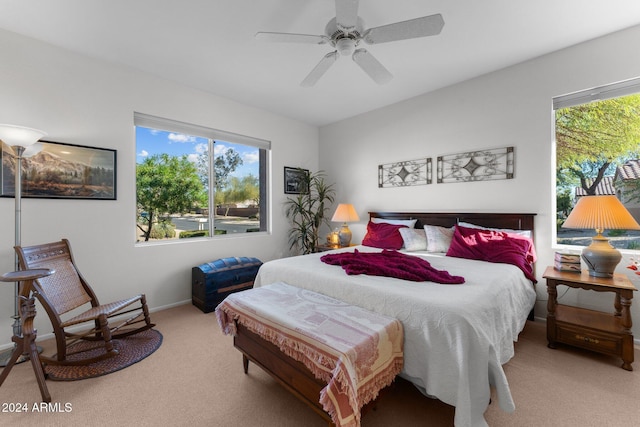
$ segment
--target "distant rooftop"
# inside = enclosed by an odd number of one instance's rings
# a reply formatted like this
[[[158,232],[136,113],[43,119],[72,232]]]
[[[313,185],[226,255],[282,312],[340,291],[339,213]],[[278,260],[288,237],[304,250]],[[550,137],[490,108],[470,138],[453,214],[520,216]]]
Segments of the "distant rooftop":
[[[633,159],[635,160],[630,160],[625,163],[617,168],[614,180],[620,179],[625,180],[634,180],[640,178],[640,159]]]
[[[595,191],[595,195],[614,195],[616,194],[614,185],[613,184],[614,180],[612,176],[605,176],[600,182],[597,186]],[[575,193],[576,197],[585,196],[587,195],[586,191],[581,187],[576,187]],[[589,186],[593,183],[593,179],[587,179],[587,185]]]
[[[605,176],[596,188],[596,195],[614,195],[616,194],[614,182],[619,180],[623,181],[640,179],[640,159],[634,159],[626,162],[622,165],[617,167],[614,176]],[[587,195],[586,191],[580,187],[576,187],[574,196],[579,197]],[[589,186],[593,183],[593,179],[587,179],[587,186]]]

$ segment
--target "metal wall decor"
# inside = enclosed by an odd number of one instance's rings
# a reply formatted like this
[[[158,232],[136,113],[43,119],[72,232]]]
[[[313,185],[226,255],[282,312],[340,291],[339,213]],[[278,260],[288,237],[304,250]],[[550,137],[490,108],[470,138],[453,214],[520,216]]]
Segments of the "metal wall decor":
[[[421,185],[431,184],[432,180],[432,158],[423,159],[391,163],[378,166],[378,178],[379,188],[388,187],[395,187]]]
[[[489,180],[512,179],[514,176],[514,147],[507,147],[495,149],[481,150],[449,155],[437,157],[437,183],[485,181]]]

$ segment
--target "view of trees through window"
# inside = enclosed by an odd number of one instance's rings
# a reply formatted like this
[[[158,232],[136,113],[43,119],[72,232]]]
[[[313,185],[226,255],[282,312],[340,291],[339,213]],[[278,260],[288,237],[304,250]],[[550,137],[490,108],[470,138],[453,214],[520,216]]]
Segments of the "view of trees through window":
[[[266,230],[263,208],[267,204],[261,199],[266,183],[259,178],[264,175],[266,156],[263,149],[248,145],[144,127],[136,125],[136,191],[137,203],[136,242],[145,241],[188,238]]]
[[[607,99],[561,108],[555,110],[556,170],[557,243],[584,246],[588,246],[595,234],[595,230],[572,230],[560,228],[580,196],[587,195],[616,195],[634,217],[640,223],[640,94],[629,95]],[[620,249],[640,249],[640,232],[629,230],[607,230],[605,234],[613,245]]]

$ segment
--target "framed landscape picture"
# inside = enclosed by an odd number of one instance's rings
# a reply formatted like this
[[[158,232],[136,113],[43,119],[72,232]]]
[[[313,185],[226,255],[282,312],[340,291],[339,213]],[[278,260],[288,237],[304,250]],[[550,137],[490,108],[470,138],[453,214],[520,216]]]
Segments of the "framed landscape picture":
[[[38,153],[22,159],[22,197],[29,198],[96,199],[101,200],[116,200],[116,150],[48,141],[41,141],[42,148]],[[14,197],[15,189],[15,172],[17,157],[12,148],[3,143],[0,148],[1,160],[0,187],[0,196],[7,197]]]

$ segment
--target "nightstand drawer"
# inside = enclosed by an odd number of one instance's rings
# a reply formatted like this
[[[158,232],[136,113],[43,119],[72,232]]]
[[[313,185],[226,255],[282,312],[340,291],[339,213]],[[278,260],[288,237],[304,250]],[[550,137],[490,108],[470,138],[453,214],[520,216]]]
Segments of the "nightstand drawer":
[[[602,353],[613,355],[621,355],[623,342],[621,335],[614,335],[604,332],[591,330],[580,326],[576,326],[569,324],[565,324],[557,322],[557,341],[567,344]]]

